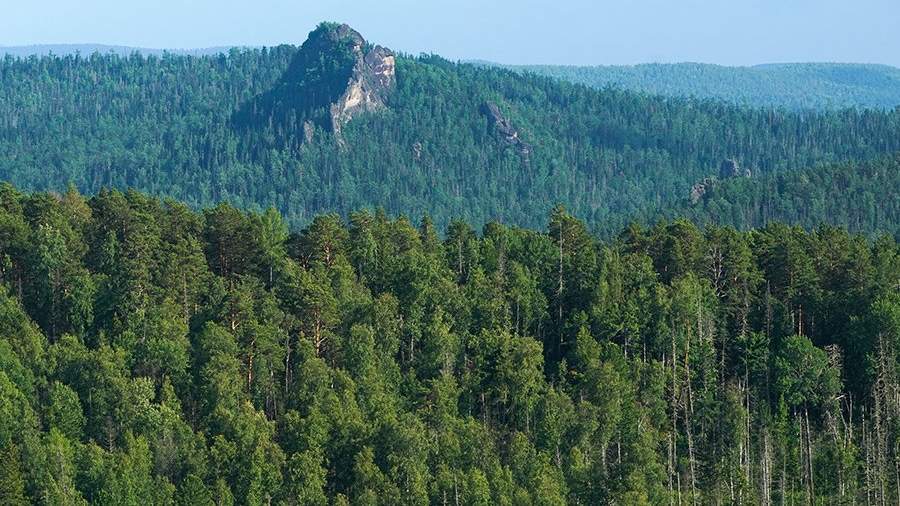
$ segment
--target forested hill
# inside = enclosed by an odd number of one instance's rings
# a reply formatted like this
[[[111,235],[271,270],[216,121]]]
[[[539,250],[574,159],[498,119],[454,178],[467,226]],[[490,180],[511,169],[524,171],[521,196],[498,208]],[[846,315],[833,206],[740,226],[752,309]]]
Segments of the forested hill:
[[[505,65],[472,59],[472,64],[496,66],[553,77],[598,88],[611,86],[665,96],[717,99],[741,105],[760,107],[783,107],[794,110],[809,109],[821,110],[858,107],[891,109],[900,105],[900,69],[889,65],[844,63],[783,63],[736,67],[696,63],[579,66],[551,65]],[[79,54],[86,58],[94,53],[115,54],[126,57],[135,53],[147,56],[162,56],[166,54],[199,56],[225,54],[238,47],[229,46],[189,49],[167,49],[95,44],[60,44],[54,45],[0,46],[0,57],[7,55],[24,58],[50,55],[65,56]]]
[[[885,232],[900,239],[900,153],[866,161],[819,165],[795,171],[772,173],[757,177],[713,175],[697,182],[692,189],[691,195],[684,198],[682,202],[657,213],[636,215],[635,219],[651,223],[660,218],[688,218],[699,224],[729,225],[742,230],[764,226],[773,221],[788,222],[812,229],[824,223],[838,225],[853,231],[874,236]]]
[[[363,210],[345,221],[334,215],[321,215],[293,235],[276,211],[247,215],[225,204],[198,213],[175,201],[161,201],[137,192],[104,191],[87,200],[76,192],[23,194],[6,184],[0,186],[0,505],[361,505],[522,504],[894,504],[900,497],[898,480],[900,321],[900,248],[889,236],[872,241],[827,226],[810,233],[778,223],[743,234],[722,226],[699,229],[685,220],[622,230],[615,241],[600,242],[563,209],[554,209],[539,232],[490,223],[478,233],[464,221],[439,230],[426,218],[414,223]]]
[[[614,234],[635,215],[653,216],[685,201],[696,183],[718,172],[723,160],[735,160],[757,178],[828,164],[886,156],[900,150],[900,111],[846,110],[819,113],[743,108],[710,101],[665,98],[615,89],[596,90],[543,77],[454,63],[432,56],[408,57],[371,44],[344,25],[322,24],[302,47],[238,50],[217,56],[69,56],[22,60],[9,57],[0,62],[0,177],[26,190],[64,190],[70,182],[87,195],[106,187],[131,188],[176,198],[198,207],[225,200],[242,208],[259,210],[274,204],[293,226],[303,226],[318,212],[348,213],[361,208],[384,208],[389,214],[430,215],[441,228],[457,216],[478,226],[493,219],[521,226],[540,227],[553,204],[562,203],[598,233]],[[869,195],[897,189],[865,187]]]
[[[598,88],[611,86],[665,96],[716,99],[740,105],[760,107],[782,107],[794,110],[810,109],[821,110],[857,107],[891,109],[900,106],[900,69],[886,65],[821,63],[768,64],[749,67],[733,67],[694,63],[646,64],[628,66],[564,66],[542,65],[505,66],[512,69],[553,77]]]

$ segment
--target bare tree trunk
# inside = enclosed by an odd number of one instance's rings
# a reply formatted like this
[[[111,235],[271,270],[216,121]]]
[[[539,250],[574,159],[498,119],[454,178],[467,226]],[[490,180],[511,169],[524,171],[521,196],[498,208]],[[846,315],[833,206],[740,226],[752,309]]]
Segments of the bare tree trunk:
[[[564,286],[563,265],[563,223],[560,222],[558,243],[559,241],[559,253],[558,276],[557,301],[558,309],[558,322],[559,352],[562,353],[563,335],[563,313],[562,298]]]
[[[795,421],[799,422],[799,436],[798,440],[799,456],[799,463],[801,470],[801,480],[805,497],[805,504],[810,504],[811,495],[810,493],[808,473],[806,453],[804,418],[801,413],[794,412],[793,416]]]
[[[744,463],[743,461],[745,487],[752,487],[752,432],[750,395],[749,380],[748,374],[745,378],[745,384],[741,387],[745,397],[746,407],[746,413],[745,440]]]
[[[291,356],[292,350],[290,340],[290,334],[286,332],[285,337],[285,362],[284,385],[284,389],[285,396],[290,389],[291,369]]]
[[[894,450],[894,461],[895,483],[895,490],[897,501],[898,506],[900,506],[900,462],[896,457],[900,448],[898,445],[895,445]]]
[[[763,433],[762,449],[763,453],[761,465],[761,480],[762,484],[761,491],[761,504],[764,506],[771,506],[771,463],[770,446],[768,432]]]
[[[886,447],[883,415],[886,410],[884,405],[886,400],[887,378],[887,371],[885,365],[885,345],[883,335],[878,335],[878,368],[873,395],[874,399],[873,420],[875,432],[875,456],[874,463],[878,481],[878,504],[884,506],[886,499],[885,468],[884,464]]]
[[[247,378],[248,392],[252,392],[253,368],[253,356],[252,351],[248,356],[248,363]],[[252,343],[251,348],[252,350]]]
[[[679,399],[676,351],[676,345],[673,333],[671,337],[672,354],[671,358],[672,368],[671,374],[672,388],[670,401],[672,413],[672,431],[669,438],[670,450],[670,488],[671,490],[673,477],[677,479],[678,475],[677,460],[678,453],[677,444],[678,397]],[[680,505],[680,484],[678,494],[678,502]]]
[[[693,405],[689,358],[689,348],[685,354],[685,365],[686,387],[688,398],[688,402],[684,414],[684,419],[688,448],[691,494],[691,500],[692,504],[696,504],[696,485],[695,462],[693,443],[693,438],[691,426],[691,420],[693,413]],[[686,339],[687,344],[690,339]]]
[[[872,474],[872,456],[870,436],[867,423],[864,415],[863,414],[862,425],[862,444],[864,452],[865,467],[864,472],[864,484],[866,495],[866,502],[867,506],[871,506],[872,502],[873,481]]]
[[[190,311],[188,299],[188,291],[187,286],[186,275],[183,271],[182,276],[182,299],[184,320],[187,325],[190,319]]]
[[[786,452],[788,448],[782,447],[782,464],[780,485],[781,491],[781,505],[783,506],[786,504],[787,486],[787,472],[786,474],[787,466],[787,457]]]
[[[813,460],[813,448],[811,439],[809,418],[808,415],[808,411],[806,407],[804,407],[804,413],[806,429],[806,441],[807,449],[806,453],[807,457],[809,482],[810,496],[810,503],[815,504],[815,486]]]

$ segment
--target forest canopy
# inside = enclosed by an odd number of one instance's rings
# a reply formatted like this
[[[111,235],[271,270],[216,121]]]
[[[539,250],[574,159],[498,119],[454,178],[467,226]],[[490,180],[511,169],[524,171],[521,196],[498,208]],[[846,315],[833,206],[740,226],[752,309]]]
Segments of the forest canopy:
[[[900,494],[896,477],[900,340],[900,248],[889,235],[872,240],[826,225],[811,232],[777,223],[748,232],[679,220],[623,228],[615,239],[600,241],[562,207],[552,209],[541,232],[490,222],[478,231],[462,220],[440,230],[428,219],[389,218],[383,211],[319,215],[295,233],[276,210],[246,213],[224,203],[201,211],[134,191],[103,191],[86,199],[73,188],[64,193],[23,193],[4,183],[0,191],[0,497],[3,504],[520,504],[792,503],[893,502]]]

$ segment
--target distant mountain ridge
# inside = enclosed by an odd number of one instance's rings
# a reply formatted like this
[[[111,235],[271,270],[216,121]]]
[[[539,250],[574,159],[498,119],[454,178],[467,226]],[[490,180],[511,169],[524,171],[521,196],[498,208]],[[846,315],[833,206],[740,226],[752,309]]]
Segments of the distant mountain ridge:
[[[0,46],[0,56],[9,55],[14,57],[45,56],[52,54],[60,56],[79,54],[86,56],[96,53],[105,54],[116,54],[122,56],[126,56],[136,53],[147,56],[151,55],[158,56],[165,54],[173,54],[191,56],[202,56],[226,53],[232,48],[245,46],[219,46],[204,48],[176,49],[135,47],[131,46],[99,44],[88,44],[48,44],[17,46]]]
[[[782,107],[794,110],[808,109],[829,110],[852,107],[890,109],[900,106],[900,69],[888,65],[843,63],[786,63],[764,64],[747,67],[733,67],[699,63],[647,64],[620,66],[503,65],[486,62],[473,62],[484,66],[497,66],[520,72],[528,72],[598,88],[613,86],[657,95],[721,100],[732,104],[760,107]]]
[[[511,65],[481,60],[465,61],[480,66],[499,67],[520,72],[530,72],[596,88],[611,86],[663,96],[721,100],[732,104],[759,107],[782,107],[794,110],[831,110],[845,108],[870,108],[891,109],[900,105],[900,68],[881,64],[839,63],[767,63],[749,66],[734,66],[689,62],[667,64],[653,63],[626,65],[571,66],[565,65]],[[7,55],[23,58],[30,56],[112,54],[126,56],[136,53],[146,56],[160,56],[167,54],[190,56],[206,56],[226,53],[235,48],[249,49],[256,46],[219,46],[204,48],[152,48],[88,43],[84,44],[48,44],[17,46],[0,46],[0,57]]]

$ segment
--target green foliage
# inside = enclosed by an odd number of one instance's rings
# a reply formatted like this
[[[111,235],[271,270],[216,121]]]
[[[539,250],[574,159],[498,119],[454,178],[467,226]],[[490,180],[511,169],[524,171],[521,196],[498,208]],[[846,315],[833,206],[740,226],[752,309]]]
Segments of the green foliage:
[[[49,404],[46,415],[46,422],[49,427],[57,429],[71,441],[79,441],[82,436],[85,423],[85,419],[79,399],[76,392],[66,385],[55,381],[50,390]]]
[[[13,443],[19,442],[24,437],[37,428],[37,420],[30,401],[24,395],[8,377],[5,372],[0,371],[0,443],[5,447]]]
[[[191,506],[195,505],[202,506],[212,506],[216,504],[213,500],[212,496],[206,486],[200,478],[193,474],[186,477],[178,491],[176,501],[179,506]]]
[[[861,162],[818,165],[800,170],[716,181],[696,203],[686,199],[661,213],[666,216],[685,216],[696,222],[731,226],[744,230],[778,221],[800,225],[810,231],[824,222],[841,226],[853,231],[873,236],[886,233],[897,237],[900,233],[900,200],[887,196],[900,187],[900,156],[896,154]]]
[[[782,346],[782,352],[775,360],[775,369],[778,390],[790,407],[795,407],[809,405],[819,405],[831,401],[833,396],[839,391],[838,372],[829,368],[827,356],[825,352],[815,347],[809,339],[801,336],[793,336],[786,338]]]
[[[613,240],[599,240],[561,206],[550,212],[543,232],[490,223],[479,233],[462,220],[441,231],[426,217],[419,227],[381,213],[357,212],[347,223],[335,214],[314,217],[306,228],[291,234],[276,211],[244,213],[226,203],[200,213],[135,192],[105,191],[87,200],[73,193],[61,200],[42,193],[20,194],[5,186],[15,205],[0,206],[0,222],[25,224],[20,244],[5,251],[7,265],[51,265],[39,272],[76,273],[97,290],[83,305],[63,306],[54,318],[45,311],[62,300],[45,291],[48,276],[19,276],[7,269],[0,282],[0,491],[4,502],[66,504],[664,504],[674,501],[860,503],[871,497],[895,501],[900,379],[900,248],[890,235],[873,241],[827,225],[811,232],[777,223],[747,232],[680,219],[651,227],[629,226]],[[76,252],[59,265],[47,254],[53,241]]]
[[[451,63],[434,56],[398,57],[396,83],[382,111],[356,116],[334,139],[331,104],[344,93],[361,39],[341,25],[322,24],[303,47],[236,51],[218,56],[5,58],[0,64],[0,175],[33,193],[0,183],[0,504],[67,504],[439,504],[894,503],[900,496],[896,473],[900,455],[900,249],[897,244],[900,110],[790,112],[571,85],[535,76]],[[529,150],[500,136],[485,104],[494,104]],[[725,159],[736,159],[752,173],[711,176]],[[126,187],[184,199],[164,200]]]
[[[25,483],[20,460],[18,447],[8,442],[5,447],[0,452],[0,504],[11,506],[26,506],[30,503],[25,493]]]

